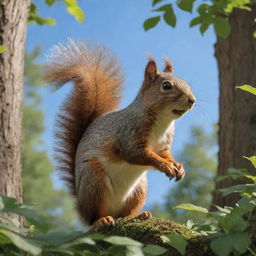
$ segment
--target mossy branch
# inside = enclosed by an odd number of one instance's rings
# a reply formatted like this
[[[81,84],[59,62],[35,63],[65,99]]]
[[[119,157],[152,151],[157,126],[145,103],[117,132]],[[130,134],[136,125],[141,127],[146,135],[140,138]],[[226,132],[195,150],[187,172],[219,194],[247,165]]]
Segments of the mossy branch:
[[[180,255],[177,250],[170,246],[164,243],[161,238],[162,235],[173,234],[179,234],[183,236],[187,241],[188,245],[186,249],[186,255],[191,256],[209,256],[214,255],[210,248],[210,238],[205,236],[193,234],[192,230],[183,225],[167,220],[157,218],[153,218],[145,220],[138,219],[134,218],[120,218],[116,220],[115,226],[100,228],[94,228],[89,231],[89,233],[99,233],[107,235],[111,235],[126,236],[138,241],[142,242],[144,244],[156,244],[166,248],[169,252],[165,255],[172,256]]]

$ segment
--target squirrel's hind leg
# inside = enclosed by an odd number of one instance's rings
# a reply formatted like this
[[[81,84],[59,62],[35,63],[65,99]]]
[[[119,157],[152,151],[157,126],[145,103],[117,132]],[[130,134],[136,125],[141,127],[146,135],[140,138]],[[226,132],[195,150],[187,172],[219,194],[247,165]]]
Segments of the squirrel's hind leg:
[[[137,213],[142,207],[144,203],[146,198],[147,188],[147,179],[145,175],[144,177],[142,177],[140,181],[131,195],[126,201],[124,206],[120,217],[135,217]]]
[[[79,180],[78,186],[77,201],[77,210],[80,216],[82,221],[87,224],[91,225],[102,218],[106,218],[106,210],[108,202],[106,196],[107,189],[105,182],[105,175],[106,173],[102,165],[100,160],[95,157],[89,160],[83,167],[81,171],[81,176]],[[109,218],[108,217],[106,221],[102,219],[101,223],[109,222]]]

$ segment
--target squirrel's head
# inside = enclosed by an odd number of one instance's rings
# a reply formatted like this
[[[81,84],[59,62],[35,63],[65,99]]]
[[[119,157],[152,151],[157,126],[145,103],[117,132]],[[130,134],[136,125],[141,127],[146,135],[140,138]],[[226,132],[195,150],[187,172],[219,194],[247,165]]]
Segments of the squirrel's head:
[[[191,90],[190,86],[183,80],[177,77],[173,73],[174,69],[173,64],[166,57],[165,62],[165,67],[163,72],[159,72],[156,63],[153,59],[150,59],[145,69],[145,75],[143,83],[139,94],[142,98],[146,106],[157,111],[165,110],[173,116],[173,119],[176,119],[183,115],[185,112],[192,108],[195,103],[196,99]]]

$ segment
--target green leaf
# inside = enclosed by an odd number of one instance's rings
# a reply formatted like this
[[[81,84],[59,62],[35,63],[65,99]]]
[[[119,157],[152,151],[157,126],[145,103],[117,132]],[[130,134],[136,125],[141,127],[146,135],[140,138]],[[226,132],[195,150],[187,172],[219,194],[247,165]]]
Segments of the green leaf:
[[[202,25],[200,27],[200,31],[202,35],[203,35],[208,28],[210,24],[211,23],[202,23]]]
[[[238,232],[240,233],[236,233],[232,234],[233,247],[237,252],[241,253],[241,254],[246,252],[248,247],[249,247],[251,243],[251,239],[248,233],[244,232]]]
[[[256,206],[256,199],[252,198],[243,197],[245,198],[241,198],[237,203],[237,205],[241,208],[245,209],[245,213],[246,212],[253,210]]]
[[[243,156],[246,160],[247,158],[253,165],[255,169],[256,167],[256,156],[247,157]],[[255,96],[256,94],[256,88],[252,88],[255,90]]]
[[[210,246],[214,253],[219,256],[229,256],[232,250],[232,241],[228,238],[230,237],[223,236],[221,236],[211,241]]]
[[[78,6],[77,1],[78,0],[64,0],[64,1],[68,7],[77,7]]]
[[[24,238],[21,236],[8,230],[0,229],[0,233],[4,235],[9,238],[16,247],[20,249],[33,255],[39,255],[41,252],[42,251],[40,246],[29,240]]]
[[[15,198],[9,197],[2,195],[0,195],[0,210],[2,211],[6,211],[18,208],[20,206],[17,203]]]
[[[0,245],[10,244],[11,242],[11,240],[7,237],[0,233]]]
[[[166,4],[158,8],[153,10],[153,11],[158,12],[166,12],[170,10],[171,8],[172,10],[172,5],[170,4]]]
[[[143,248],[143,252],[150,255],[163,255],[167,250],[164,248],[157,245],[147,245],[147,246]]]
[[[236,86],[236,88],[238,88],[242,90],[246,91],[255,95],[256,95],[256,88],[252,86],[248,85],[243,85],[241,86]],[[254,156],[255,157],[256,159],[256,156]],[[254,166],[256,169],[255,165]]]
[[[223,193],[223,196],[225,196],[229,195],[233,193],[246,193],[251,194],[256,191],[256,184],[240,184],[238,185],[237,185],[222,189],[218,189]]]
[[[35,239],[36,240],[40,241],[42,243],[49,245],[60,245],[74,240],[81,237],[83,233],[78,231],[73,231],[75,232],[55,232],[43,233],[36,236]]]
[[[109,254],[110,255],[118,256],[122,256],[126,255],[127,248],[124,246],[120,246],[114,245],[110,247],[107,250],[107,251]]]
[[[216,179],[217,182],[219,182],[228,178],[236,179],[240,178],[245,177],[254,181],[256,180],[256,177],[255,177],[251,175],[250,174],[246,169],[241,169],[229,168],[227,172],[228,174],[226,175],[218,176]]]
[[[240,209],[237,207],[232,210],[230,214],[220,214],[212,213],[212,217],[213,215],[218,221],[220,226],[221,226],[225,233],[227,233],[243,231],[247,228],[247,222],[243,219],[242,215],[244,211],[242,210],[244,209]],[[235,211],[233,210],[236,209]]]
[[[111,236],[104,239],[104,241],[105,241],[115,245],[130,246],[135,246],[142,247],[142,243],[139,242],[132,239],[128,237],[115,236]]]
[[[19,215],[25,217],[28,221],[36,226],[41,229],[44,229],[44,226],[41,219],[38,215],[33,209],[31,209],[27,208],[32,206],[31,205],[19,204],[17,203],[16,199],[9,197],[1,195],[0,196],[0,210],[3,212],[10,213],[14,213]]]
[[[152,2],[152,6],[154,6],[159,3],[163,1],[164,0],[153,0]]]
[[[193,4],[195,0],[179,0],[178,3],[178,7],[183,10],[188,12],[192,13],[193,5]]]
[[[45,24],[50,25],[56,25],[56,20],[52,18],[46,18],[44,19],[45,23]]]
[[[79,7],[77,6],[72,7],[74,6],[70,7],[67,7],[67,12],[73,15],[79,23],[83,23],[85,19],[84,11]]]
[[[56,1],[57,0],[45,0],[45,1],[48,6],[52,6]]]
[[[200,16],[193,18],[190,23],[190,27],[192,27],[196,25],[198,25],[202,23],[202,20]]]
[[[94,245],[96,244],[95,241],[88,237],[76,238],[75,236],[75,240],[73,239],[71,239],[71,242],[66,242],[62,243],[61,249],[62,248],[68,248],[72,246],[79,245],[83,244],[82,245],[88,244],[89,245]]]
[[[7,48],[3,45],[0,45],[0,53],[3,53],[6,49]]]
[[[126,246],[126,254],[124,255],[129,256],[144,256],[143,252],[141,247],[135,246]]]
[[[200,16],[204,16],[206,12],[208,12],[210,6],[207,4],[201,4],[198,8],[197,10],[200,15]]]
[[[256,38],[256,31],[253,32],[253,37]]]
[[[186,247],[188,243],[181,235],[177,234],[171,234],[167,235],[161,236],[162,240],[166,243],[167,243],[173,247],[183,255],[185,255],[186,249]]]
[[[213,251],[219,256],[226,256],[230,255],[230,253],[235,251],[236,252],[240,254],[244,253],[246,252],[248,247],[250,246],[251,242],[250,236],[245,232],[235,232],[237,233],[232,233],[218,237],[218,238],[213,240],[210,245]]]
[[[172,5],[169,10],[164,13],[163,17],[165,22],[169,25],[173,27],[177,26],[176,25],[176,17],[173,10]]]
[[[181,204],[174,207],[174,208],[178,209],[182,209],[192,211],[200,212],[206,214],[208,214],[208,210],[205,208],[193,205],[194,204],[183,203],[185,204]]]
[[[227,18],[220,17],[216,17],[213,22],[214,28],[215,31],[217,35],[221,37],[226,38],[229,36],[231,29],[230,23],[229,22]]]
[[[157,17],[153,17],[146,20],[145,21],[143,25],[145,31],[149,31],[148,30],[153,28],[154,27],[158,24],[160,20],[160,16],[155,16]]]

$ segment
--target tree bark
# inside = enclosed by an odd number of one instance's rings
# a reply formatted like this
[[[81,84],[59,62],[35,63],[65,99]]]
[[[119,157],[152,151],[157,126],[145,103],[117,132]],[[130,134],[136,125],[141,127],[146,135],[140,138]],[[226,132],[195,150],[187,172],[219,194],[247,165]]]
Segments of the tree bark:
[[[15,198],[20,202],[22,201],[21,166],[20,161],[22,111],[23,79],[24,53],[28,14],[31,0],[0,0],[0,45],[4,45],[6,47],[6,51],[0,55],[0,193]]]
[[[256,7],[252,6],[252,12],[239,9],[234,10],[230,18],[230,22],[232,30],[230,36],[226,39],[218,37],[215,47],[215,54],[217,59],[219,71],[220,90],[219,103],[219,152],[218,157],[219,163],[217,175],[223,175],[227,173],[227,169],[231,167],[236,168],[242,168],[253,169],[249,161],[242,157],[256,155],[256,98],[254,95],[234,88],[237,86],[247,84],[252,85],[256,85],[256,40],[253,36],[253,33],[256,29],[255,16],[256,18]],[[235,194],[229,197],[223,198],[220,193],[215,192],[213,202],[213,204],[221,206],[227,205],[232,207],[239,198],[239,196]],[[217,184],[216,189],[228,187],[240,183],[244,183],[246,180],[236,180],[228,179]]]

